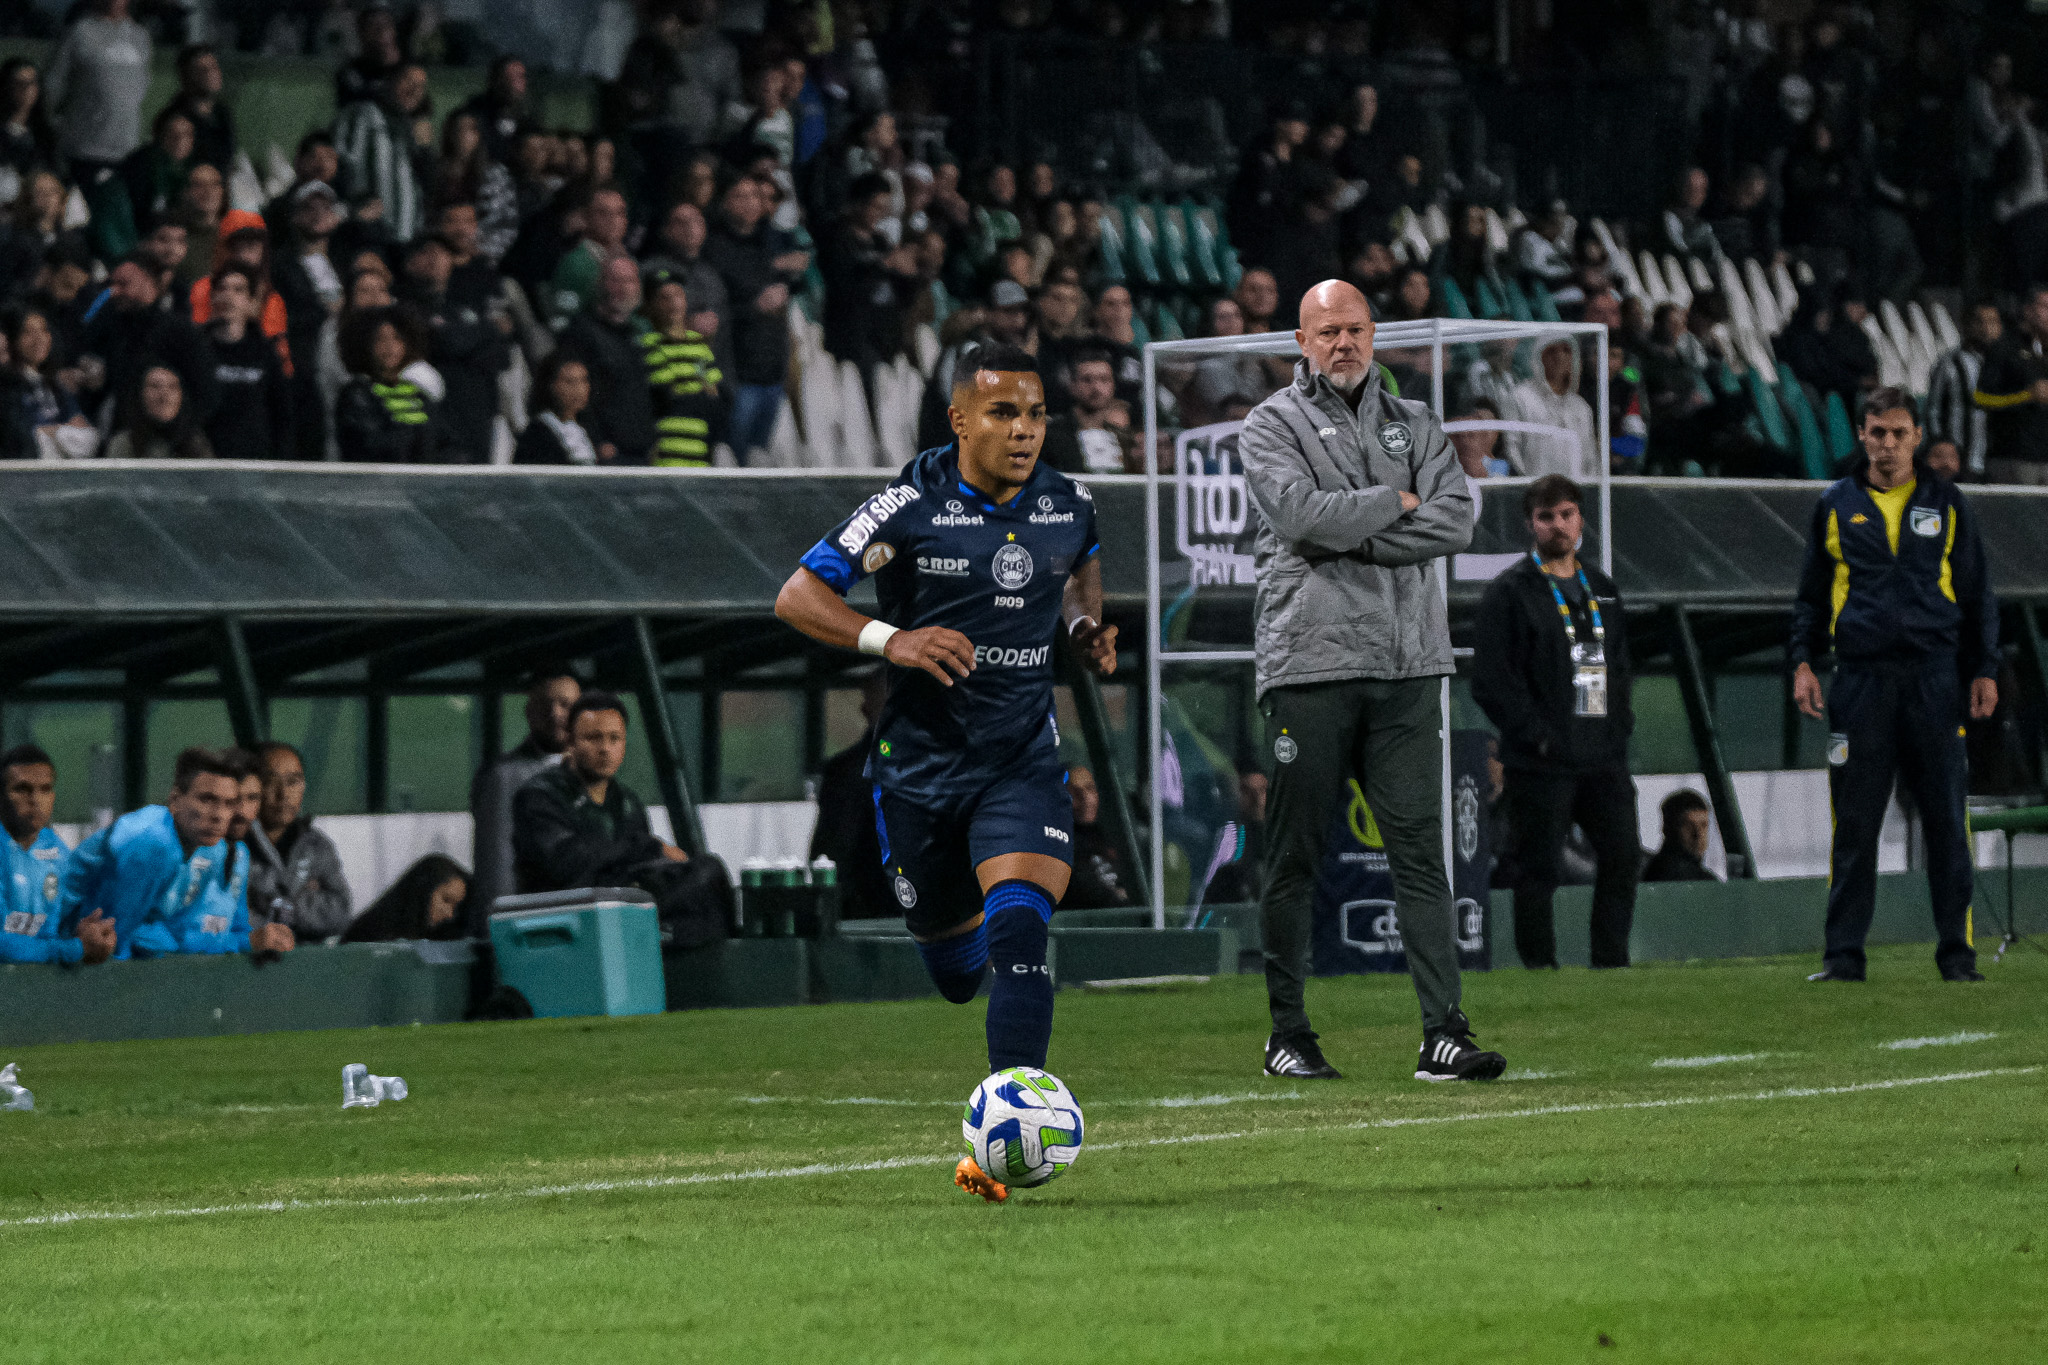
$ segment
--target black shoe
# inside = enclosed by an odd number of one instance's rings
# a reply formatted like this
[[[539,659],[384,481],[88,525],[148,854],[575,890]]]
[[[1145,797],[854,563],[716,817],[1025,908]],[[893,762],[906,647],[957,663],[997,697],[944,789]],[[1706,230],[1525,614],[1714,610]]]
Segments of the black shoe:
[[[1809,975],[1806,979],[1810,982],[1863,982],[1866,978],[1860,974],[1852,975],[1841,969],[1835,968],[1824,968],[1823,970]]]
[[[1973,967],[1961,967],[1941,971],[1943,981],[1961,983],[1982,982],[1987,978]]]
[[[1270,1037],[1265,1049],[1264,1070],[1266,1075],[1291,1079],[1340,1079],[1341,1075],[1323,1056],[1317,1042],[1317,1035],[1311,1031],[1284,1037],[1276,1034]]]
[[[1502,1075],[1506,1067],[1505,1057],[1497,1052],[1480,1050],[1472,1036],[1468,1020],[1459,1012],[1439,1029],[1426,1033],[1419,1055],[1414,1078],[1427,1081],[1474,1080],[1495,1080]]]

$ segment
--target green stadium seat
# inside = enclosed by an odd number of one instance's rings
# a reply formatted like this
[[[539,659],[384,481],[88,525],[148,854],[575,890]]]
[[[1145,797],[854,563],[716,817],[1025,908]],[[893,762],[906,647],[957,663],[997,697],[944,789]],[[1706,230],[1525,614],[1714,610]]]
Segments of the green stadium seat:
[[[1839,462],[1853,454],[1858,445],[1845,403],[1838,392],[1829,392],[1824,403],[1825,413],[1827,445],[1834,462]]]
[[[1454,279],[1445,274],[1435,282],[1440,295],[1445,317],[1470,320],[1474,318],[1474,313],[1462,290]]]
[[[1122,196],[1115,202],[1126,228],[1130,259],[1128,263],[1142,284],[1157,286],[1160,282],[1156,228],[1147,209],[1139,206],[1131,196]]]
[[[1531,281],[1527,287],[1527,293],[1530,299],[1535,320],[1547,322],[1562,322],[1553,296],[1545,285],[1539,281]]]
[[[1752,368],[1743,375],[1744,386],[1748,389],[1752,407],[1763,440],[1777,451],[1789,453],[1793,448],[1793,439],[1786,422],[1785,416],[1770,385],[1765,383],[1760,373]]]
[[[1176,287],[1186,289],[1195,284],[1195,274],[1190,261],[1189,238],[1185,220],[1178,205],[1164,204],[1146,207],[1156,224],[1167,276]]]
[[[1125,283],[1128,277],[1128,235],[1121,212],[1114,204],[1104,204],[1100,221],[1099,252],[1104,283]]]
[[[1171,302],[1167,300],[1160,300],[1152,310],[1151,331],[1154,340],[1165,341],[1184,340],[1186,334]]]
[[[1221,247],[1216,230],[1214,212],[1187,199],[1177,209],[1187,241],[1188,253],[1197,283],[1211,289],[1224,286],[1224,275],[1221,259]]]
[[[1506,317],[1509,311],[1506,302],[1492,281],[1481,275],[1476,282],[1476,304],[1478,316],[1488,320],[1497,320]]]
[[[1779,376],[1778,395],[1791,421],[1804,475],[1809,478],[1826,479],[1833,462],[1828,452],[1821,425],[1814,413],[1803,386],[1783,362],[1778,362],[1777,371]]]
[[[1502,290],[1508,315],[1515,321],[1532,322],[1537,319],[1531,302],[1518,282],[1511,278],[1502,281]]]

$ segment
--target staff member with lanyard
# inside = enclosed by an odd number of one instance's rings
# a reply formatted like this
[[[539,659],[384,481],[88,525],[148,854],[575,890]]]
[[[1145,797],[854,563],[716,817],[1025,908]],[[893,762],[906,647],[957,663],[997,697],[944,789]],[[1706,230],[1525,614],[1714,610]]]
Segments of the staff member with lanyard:
[[[1479,1049],[1462,1010],[1454,912],[1443,844],[1442,680],[1454,667],[1444,602],[1433,560],[1466,548],[1473,530],[1472,501],[1448,438],[1426,405],[1388,396],[1372,354],[1374,323],[1364,295],[1347,282],[1317,284],[1300,302],[1296,380],[1251,411],[1238,446],[1260,521],[1256,539],[1256,689],[1274,762],[1261,919],[1273,1030],[1265,1050],[1266,1074],[1301,1079],[1336,1079],[1311,1030],[1304,1002],[1316,875],[1334,812],[1348,780],[1357,780],[1382,832],[1396,895],[1395,916],[1421,1007],[1424,1036],[1415,1072],[1417,1080],[1495,1079],[1506,1068],[1502,1054]]]
[[[1902,775],[1921,818],[1940,972],[1947,982],[1981,982],[1971,937],[1972,864],[1966,828],[1966,720],[1989,719],[1997,706],[1998,611],[1973,513],[1957,488],[1914,462],[1922,434],[1915,402],[1902,388],[1876,389],[1865,402],[1860,436],[1868,463],[1826,489],[1815,508],[1788,646],[1795,701],[1806,715],[1829,722],[1827,758],[1834,829],[1823,966],[1810,981],[1863,981],[1866,969],[1864,944],[1874,913],[1879,834],[1896,779]],[[1833,687],[1825,700],[1814,667],[1831,645],[1837,658]]]
[[[1640,860],[1635,789],[1626,761],[1633,722],[1625,616],[1613,581],[1575,556],[1583,528],[1581,488],[1563,475],[1547,475],[1528,486],[1523,503],[1535,545],[1528,557],[1493,581],[1481,602],[1475,646],[1473,696],[1500,733],[1500,757],[1506,772],[1506,802],[1520,876],[1514,888],[1515,941],[1525,968],[1556,968],[1553,899],[1559,878],[1559,857],[1574,822],[1584,831],[1598,859],[1591,918],[1591,962],[1594,967],[1629,966],[1629,940]]]

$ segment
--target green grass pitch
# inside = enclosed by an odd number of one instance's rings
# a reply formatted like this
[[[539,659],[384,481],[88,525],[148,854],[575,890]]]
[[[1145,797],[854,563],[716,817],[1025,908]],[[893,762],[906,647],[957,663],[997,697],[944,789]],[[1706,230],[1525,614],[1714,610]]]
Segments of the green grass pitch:
[[[1089,1146],[1065,1178],[995,1208],[952,1188],[960,1103],[980,1078],[981,1008],[916,1003],[15,1049],[38,1112],[0,1116],[0,1361],[40,1362],[893,1361],[1465,1361],[2028,1362],[2048,1357],[2048,959],[2023,946],[1973,988],[1939,983],[1925,947],[1878,951],[1867,986],[1809,986],[1806,959],[1467,978],[1467,1008],[1512,1068],[1500,1084],[1428,1086],[1409,1079],[1418,1037],[1405,978],[1316,981],[1309,998],[1343,1082],[1288,1085],[1258,1075],[1264,992],[1253,976],[1149,991],[1063,991],[1051,1063],[1087,1109]],[[407,1077],[413,1097],[374,1111],[340,1111],[342,1065]]]

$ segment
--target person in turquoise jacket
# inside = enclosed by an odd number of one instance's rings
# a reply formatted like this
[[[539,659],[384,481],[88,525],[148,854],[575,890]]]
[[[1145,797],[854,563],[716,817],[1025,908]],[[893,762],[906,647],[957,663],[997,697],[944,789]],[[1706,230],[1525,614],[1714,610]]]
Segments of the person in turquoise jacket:
[[[0,961],[93,965],[106,960],[116,947],[112,920],[102,914],[85,918],[73,934],[59,934],[60,879],[71,851],[50,825],[54,809],[54,764],[47,753],[31,743],[0,754],[0,821],[6,828],[4,884],[0,884]]]
[[[238,801],[244,764],[211,748],[191,748],[178,755],[169,801],[133,811],[83,841],[73,853],[61,879],[61,928],[103,911],[112,917],[117,939],[114,957],[124,959],[184,953],[221,954],[267,949],[287,951],[295,945],[290,929],[274,923],[250,931],[246,905],[247,851],[224,840]]]

